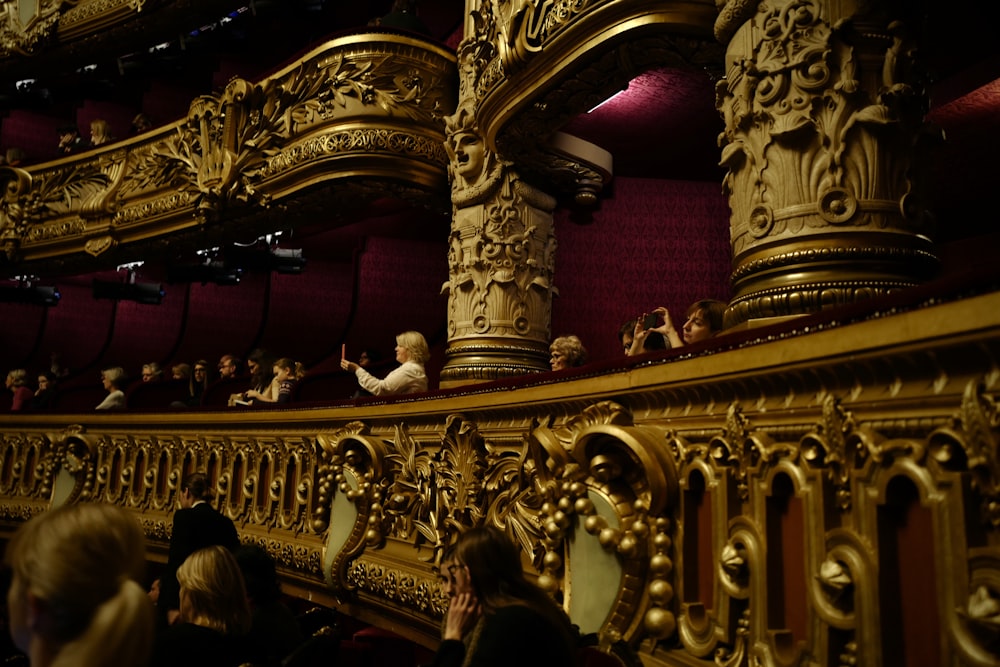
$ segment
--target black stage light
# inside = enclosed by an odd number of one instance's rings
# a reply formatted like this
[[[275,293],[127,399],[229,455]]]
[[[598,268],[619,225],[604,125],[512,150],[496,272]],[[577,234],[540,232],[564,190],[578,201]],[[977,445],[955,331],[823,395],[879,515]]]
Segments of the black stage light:
[[[247,246],[239,246],[233,245],[224,251],[224,262],[227,267],[239,268],[247,272],[255,271],[260,272],[274,271],[285,274],[298,274],[303,271],[306,261],[302,256],[302,249],[269,248],[261,245]]]
[[[229,286],[239,284],[242,274],[242,269],[226,267],[222,262],[209,262],[211,263],[194,265],[186,264],[172,265],[168,268],[167,283],[200,283],[204,285],[211,283],[218,285]]]
[[[302,256],[302,249],[281,249],[279,248],[272,251],[272,269],[278,273],[287,274],[299,274],[303,271],[306,261]]]
[[[11,303],[17,303],[48,306],[58,305],[61,295],[55,286],[32,286],[28,285],[10,286],[0,286],[0,302]]]
[[[160,305],[165,295],[162,285],[158,283],[127,283],[108,281],[102,281],[95,279],[93,283],[93,298],[98,299],[125,300],[150,305]]]

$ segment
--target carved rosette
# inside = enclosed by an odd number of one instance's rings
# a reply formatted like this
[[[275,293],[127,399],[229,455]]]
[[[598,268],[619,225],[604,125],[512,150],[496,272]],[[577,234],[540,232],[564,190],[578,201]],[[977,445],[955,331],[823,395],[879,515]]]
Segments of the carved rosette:
[[[927,97],[913,73],[914,61],[904,26],[883,15],[828,16],[830,8],[818,0],[782,0],[759,5],[756,14],[736,31],[727,51],[728,74],[717,86],[717,105],[726,120],[722,162],[728,169],[724,187],[730,201],[734,296],[726,319],[729,326],[754,318],[802,314],[879,295],[918,283],[937,266],[930,238],[932,216],[922,207],[922,147],[931,136],[922,123]]]

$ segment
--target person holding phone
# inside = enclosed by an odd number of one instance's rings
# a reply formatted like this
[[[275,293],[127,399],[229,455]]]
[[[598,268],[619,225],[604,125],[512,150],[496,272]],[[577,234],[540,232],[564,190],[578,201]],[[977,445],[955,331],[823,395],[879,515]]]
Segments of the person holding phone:
[[[378,379],[358,364],[342,357],[341,364],[342,369],[355,374],[362,389],[376,396],[404,394],[427,391],[428,383],[424,365],[430,358],[429,347],[423,335],[415,331],[407,331],[396,336],[396,359],[401,365],[390,373],[383,379]]]
[[[642,328],[648,315],[644,315],[642,320],[638,322],[634,331],[634,338],[628,354],[639,354],[645,341],[652,333],[659,333],[668,341],[671,347],[678,347],[706,340],[722,332],[724,314],[727,307],[726,303],[710,299],[703,299],[692,304],[687,311],[687,318],[679,334],[673,323],[666,307],[656,308],[650,315],[663,318],[663,325]]]
[[[630,356],[647,352],[667,349],[670,347],[662,334],[656,332],[648,331],[657,326],[658,316],[655,312],[640,318],[630,319],[619,328],[618,336],[625,355]],[[633,346],[637,329],[640,333],[642,339],[633,351]]]

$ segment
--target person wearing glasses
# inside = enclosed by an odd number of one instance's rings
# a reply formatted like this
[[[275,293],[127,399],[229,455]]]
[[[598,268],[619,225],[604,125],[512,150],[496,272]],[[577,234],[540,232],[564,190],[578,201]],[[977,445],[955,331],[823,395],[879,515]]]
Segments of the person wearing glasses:
[[[565,611],[549,594],[527,578],[523,570],[520,550],[504,532],[493,526],[480,526],[466,530],[442,560],[440,575],[442,590],[450,599],[442,631],[442,641],[430,667],[461,667],[465,665],[518,665],[522,667],[571,667],[576,665],[577,633]]]
[[[235,378],[242,375],[242,369],[241,360],[233,354],[225,354],[220,359],[218,365],[219,379],[226,379]]]

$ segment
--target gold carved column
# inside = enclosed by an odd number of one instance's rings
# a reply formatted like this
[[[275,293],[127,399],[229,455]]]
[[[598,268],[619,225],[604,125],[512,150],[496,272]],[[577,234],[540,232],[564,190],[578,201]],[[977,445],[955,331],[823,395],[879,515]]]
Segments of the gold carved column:
[[[553,216],[556,199],[521,180],[514,168],[485,147],[476,127],[471,104],[461,102],[458,113],[449,119],[447,147],[452,164],[453,214],[449,254],[449,279],[443,288],[448,294],[448,358],[440,376],[440,387],[455,386],[547,370],[549,331],[555,242]]]
[[[717,85],[717,105],[725,120],[722,161],[728,170],[724,188],[731,206],[732,280],[733,292],[727,317],[727,327],[758,318],[798,315],[883,294],[919,283],[933,273],[938,262],[930,235],[931,220],[921,201],[924,146],[930,135],[923,122],[927,97],[914,71],[914,53],[910,32],[918,18],[888,14],[885,1],[837,0],[728,0],[720,13],[715,34],[727,46],[725,78]]]
[[[556,205],[555,198],[522,180],[513,165],[487,146],[476,122],[476,81],[486,63],[482,53],[491,49],[491,34],[476,34],[471,24],[466,27],[468,35],[459,48],[460,85],[458,111],[447,119],[446,141],[452,190],[453,214],[448,258],[449,278],[443,289],[448,295],[448,345],[445,365],[440,374],[440,387],[457,386],[547,370],[555,247],[553,212]]]

